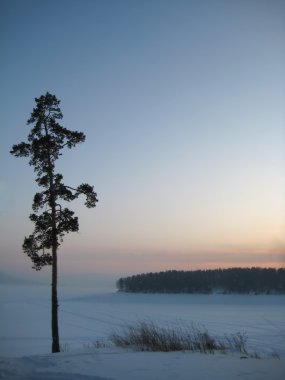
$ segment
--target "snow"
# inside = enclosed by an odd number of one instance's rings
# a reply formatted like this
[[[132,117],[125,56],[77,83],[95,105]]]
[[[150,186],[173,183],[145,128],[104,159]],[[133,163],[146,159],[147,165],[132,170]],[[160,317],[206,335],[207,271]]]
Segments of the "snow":
[[[50,355],[50,310],[49,291],[48,287],[2,286],[0,302],[0,379],[61,380],[105,380],[109,379],[124,380],[133,379],[138,380],[197,379],[201,380],[212,379],[282,379],[285,373],[285,296],[250,295],[249,296],[216,294],[210,295],[125,294],[121,293],[81,294],[61,289],[59,315],[61,345],[66,352]],[[246,332],[248,337],[247,349],[253,356],[246,359],[237,352],[206,354],[183,352],[161,353],[141,352],[114,347],[108,340],[110,333],[130,323],[147,318],[161,325],[174,326],[178,323],[189,323],[194,322],[206,327],[211,334],[220,339],[225,333]],[[97,342],[103,342],[104,346],[98,348]],[[257,352],[259,358],[253,358]]]
[[[106,351],[95,350],[91,352],[86,351],[80,352],[42,355],[12,359],[1,359],[0,364],[0,378],[15,380],[104,380],[110,379],[123,380],[205,380],[209,379],[226,380],[239,380],[244,379],[259,380],[266,379],[276,380],[282,379],[285,372],[285,359],[266,358],[262,359],[242,359],[238,356],[218,354],[209,355],[178,352],[174,353],[161,353],[139,352],[124,350],[110,349]]]

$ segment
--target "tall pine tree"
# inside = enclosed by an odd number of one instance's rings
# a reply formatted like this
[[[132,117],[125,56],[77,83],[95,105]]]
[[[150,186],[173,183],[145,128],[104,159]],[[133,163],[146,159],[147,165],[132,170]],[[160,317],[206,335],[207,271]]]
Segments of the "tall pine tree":
[[[97,202],[97,195],[89,184],[84,183],[75,188],[62,183],[63,176],[55,171],[55,162],[61,155],[64,148],[72,148],[85,141],[85,135],[81,132],[68,130],[58,123],[63,117],[59,106],[60,102],[55,96],[47,92],[46,94],[35,99],[36,105],[32,112],[27,124],[33,126],[28,136],[28,141],[13,146],[10,153],[18,157],[30,157],[29,164],[34,167],[36,175],[36,181],[42,191],[35,194],[32,207],[34,212],[30,215],[30,219],[35,225],[34,232],[24,239],[23,250],[32,260],[34,269],[39,270],[44,266],[52,265],[52,290],[51,294],[52,306],[52,353],[60,352],[58,324],[57,267],[57,252],[65,234],[79,230],[78,219],[71,210],[64,206],[64,202],[69,202],[77,198],[82,194],[86,197],[85,204],[89,209],[95,207]]]

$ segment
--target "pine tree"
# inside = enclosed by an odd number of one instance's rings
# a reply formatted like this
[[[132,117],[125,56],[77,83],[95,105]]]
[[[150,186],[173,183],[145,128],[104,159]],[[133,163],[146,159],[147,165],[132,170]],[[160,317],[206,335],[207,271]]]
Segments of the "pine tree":
[[[26,124],[33,126],[28,136],[28,141],[13,146],[10,153],[17,157],[30,157],[29,164],[34,167],[37,185],[44,190],[35,194],[32,207],[34,212],[30,215],[30,219],[35,225],[34,232],[24,239],[23,250],[33,262],[33,268],[38,270],[47,265],[51,265],[52,269],[51,301],[52,307],[52,353],[60,351],[58,324],[57,269],[57,252],[65,234],[79,230],[78,219],[71,210],[64,206],[62,201],[69,202],[77,198],[82,194],[86,196],[85,205],[89,208],[95,207],[98,200],[92,186],[84,183],[75,188],[67,186],[62,182],[63,178],[62,174],[55,173],[55,161],[62,155],[61,151],[66,147],[70,149],[85,141],[85,135],[81,132],[68,130],[58,123],[63,117],[59,106],[60,102],[55,96],[47,92],[46,94],[34,99],[36,104]]]

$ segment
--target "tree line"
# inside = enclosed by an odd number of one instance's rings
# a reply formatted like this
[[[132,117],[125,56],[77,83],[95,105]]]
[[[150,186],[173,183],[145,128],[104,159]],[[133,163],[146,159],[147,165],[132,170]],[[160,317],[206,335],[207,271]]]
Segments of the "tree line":
[[[209,294],[214,292],[218,292],[228,294],[234,293],[247,294],[251,293],[258,294],[285,294],[285,268],[276,269],[270,268],[260,268],[254,267],[252,268],[235,268],[225,269],[205,270],[183,271],[172,270],[154,273],[147,273],[135,275],[119,279],[116,284],[118,291],[124,292],[143,293],[198,293]]]

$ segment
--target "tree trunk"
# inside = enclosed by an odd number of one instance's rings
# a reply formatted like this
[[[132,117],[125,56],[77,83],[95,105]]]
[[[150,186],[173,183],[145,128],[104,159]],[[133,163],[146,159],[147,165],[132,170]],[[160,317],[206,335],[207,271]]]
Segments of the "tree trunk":
[[[51,208],[51,217],[52,239],[52,273],[51,296],[51,315],[52,343],[52,353],[56,353],[60,352],[59,336],[58,321],[58,308],[57,285],[57,254],[58,242],[57,237],[56,214],[56,203],[54,187],[54,177],[53,166],[51,160],[51,154],[49,145],[47,146],[48,154],[47,156],[48,162],[49,190],[50,196],[49,204]],[[44,123],[45,133],[48,140],[48,136],[49,138],[48,130],[46,121]]]
[[[57,241],[56,213],[56,206],[54,194],[54,190],[53,173],[50,173],[50,195],[51,209],[52,231],[52,300],[51,298],[52,306],[52,316],[51,320],[52,336],[52,353],[60,352],[59,338],[58,325],[58,308],[57,285],[57,250],[58,246]]]
[[[52,316],[51,320],[52,336],[52,353],[55,353],[60,352],[59,338],[58,325],[58,307],[57,286],[57,245],[54,244],[54,240],[53,238],[52,257],[52,292],[51,296],[52,300]]]

